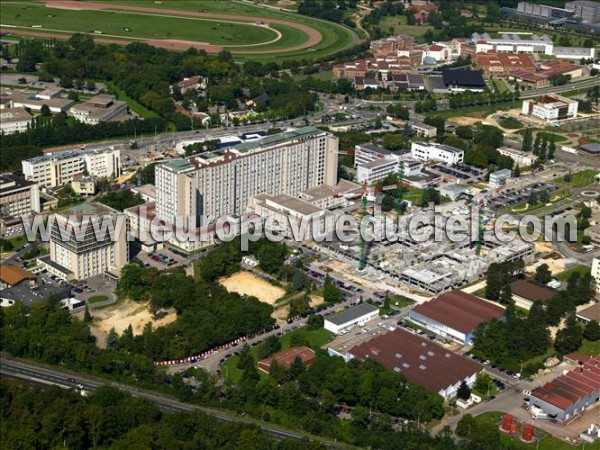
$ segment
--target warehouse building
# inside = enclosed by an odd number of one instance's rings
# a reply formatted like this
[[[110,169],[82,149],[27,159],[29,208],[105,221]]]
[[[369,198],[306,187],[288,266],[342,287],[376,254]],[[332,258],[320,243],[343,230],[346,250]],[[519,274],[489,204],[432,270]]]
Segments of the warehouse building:
[[[462,344],[468,344],[473,338],[474,331],[481,323],[502,317],[505,310],[501,307],[459,290],[455,290],[443,294],[412,309],[409,313],[409,319],[437,334],[454,340]]]
[[[430,142],[411,142],[411,156],[417,160],[426,161],[436,161],[443,162],[449,165],[458,164],[464,162],[464,151],[448,145]]]
[[[376,307],[368,303],[363,303],[356,306],[335,314],[326,317],[324,321],[324,328],[336,334],[340,334],[355,326],[355,325],[362,326],[379,315],[379,309]]]
[[[477,374],[482,370],[482,366],[473,360],[448,350],[411,332],[399,328],[353,347],[346,355],[341,355],[347,360],[354,358],[365,360],[370,358],[378,361],[389,369],[406,377],[408,381],[421,385],[439,394],[446,400],[455,397],[458,389],[464,380],[468,386],[473,386]]]
[[[533,390],[530,399],[531,405],[543,410],[551,419],[566,421],[590,407],[600,400],[600,356],[593,356],[579,361],[578,367],[544,385]]]

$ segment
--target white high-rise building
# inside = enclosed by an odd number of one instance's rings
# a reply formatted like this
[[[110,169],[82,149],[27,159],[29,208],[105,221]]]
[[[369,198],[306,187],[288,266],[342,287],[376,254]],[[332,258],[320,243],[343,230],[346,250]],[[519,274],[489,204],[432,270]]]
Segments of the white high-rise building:
[[[256,142],[247,142],[225,149],[193,156],[185,160],[176,160],[156,167],[156,213],[161,219],[174,224],[175,216],[194,217],[196,226],[203,227],[220,217],[230,215],[241,215],[249,209],[252,198],[260,194],[297,196],[300,192],[313,187],[324,185],[335,186],[337,179],[338,139],[329,133],[313,127],[305,127],[296,130],[266,137]]]
[[[40,204],[39,189],[37,184],[27,181],[22,178],[13,175],[8,174],[0,176],[0,214],[3,218],[7,216],[18,217],[25,215],[29,215],[33,213],[39,213],[41,209]]]
[[[108,149],[99,149],[76,151],[67,151],[39,156],[22,161],[23,174],[28,181],[36,182],[42,187],[60,187],[87,171],[89,176],[98,177],[114,177],[120,175],[120,150]]]
[[[83,203],[55,215],[55,221],[51,229],[49,245],[50,255],[50,261],[61,268],[60,273],[71,273],[71,278],[84,279],[107,272],[118,275],[121,269],[128,261],[128,252],[127,231],[125,215],[107,206],[97,203]],[[106,225],[113,224],[115,232],[112,239],[107,231],[104,236],[96,236],[95,229],[101,228],[104,220]],[[87,226],[81,226],[87,222]]]

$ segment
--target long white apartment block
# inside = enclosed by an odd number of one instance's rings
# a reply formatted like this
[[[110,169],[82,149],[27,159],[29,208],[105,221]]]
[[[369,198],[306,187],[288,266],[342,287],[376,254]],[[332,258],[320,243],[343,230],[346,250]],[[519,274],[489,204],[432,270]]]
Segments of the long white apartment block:
[[[32,158],[22,161],[22,169],[26,180],[38,183],[41,187],[52,188],[62,186],[87,171],[89,176],[101,178],[109,178],[119,176],[121,163],[120,150],[108,148],[104,149],[77,150],[53,153]]]
[[[186,159],[175,160],[156,167],[156,214],[164,220],[173,224],[176,216],[192,217],[198,227],[207,226],[212,220],[229,215],[241,215],[249,209],[252,198],[260,194],[297,196],[301,192],[310,188],[323,185],[335,186],[337,179],[338,139],[329,133],[313,127],[306,127],[266,137],[258,141],[239,144],[230,148],[199,154]]]
[[[445,163],[449,165],[459,164],[464,161],[464,151],[448,145],[429,142],[411,142],[411,156],[417,160],[426,161],[436,161]]]

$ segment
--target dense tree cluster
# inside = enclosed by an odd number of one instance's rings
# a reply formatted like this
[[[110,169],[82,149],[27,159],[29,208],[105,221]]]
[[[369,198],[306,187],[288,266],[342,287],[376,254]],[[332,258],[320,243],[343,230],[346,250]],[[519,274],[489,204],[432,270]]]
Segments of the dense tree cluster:
[[[345,0],[324,1],[316,0],[302,0],[298,5],[297,13],[308,16],[319,18],[330,21],[339,23],[342,22],[344,16],[342,11],[347,8]]]
[[[164,413],[147,401],[122,392],[112,387],[102,387],[86,398],[73,391],[65,391],[57,387],[41,388],[2,381],[0,385],[0,400],[3,406],[0,423],[4,448],[112,448],[116,449],[149,448],[159,449],[192,448],[214,449],[233,448],[276,450],[324,449],[326,447],[314,442],[275,441],[270,435],[254,426],[219,421],[200,412]]]
[[[96,198],[97,201],[119,211],[123,211],[128,208],[142,204],[144,201],[140,194],[135,193],[128,189],[124,190],[109,192]]]
[[[486,276],[486,280],[485,297],[491,300],[497,300],[506,304],[511,303],[510,283],[523,276],[525,265],[522,259],[500,263],[492,263],[489,267]],[[509,295],[506,294],[507,289]]]
[[[196,281],[180,270],[159,273],[156,269],[143,267],[134,263],[123,268],[118,288],[120,294],[134,300],[149,300],[153,310],[174,307],[178,314],[178,319],[173,323],[153,330],[148,326],[141,335],[133,337],[131,329],[126,330],[120,338],[119,347],[131,352],[145,355],[155,360],[175,359],[199,353],[214,347],[231,341],[240,336],[258,332],[272,325],[272,307],[253,297],[242,297],[235,293],[231,293],[218,283],[211,284],[201,281]]]

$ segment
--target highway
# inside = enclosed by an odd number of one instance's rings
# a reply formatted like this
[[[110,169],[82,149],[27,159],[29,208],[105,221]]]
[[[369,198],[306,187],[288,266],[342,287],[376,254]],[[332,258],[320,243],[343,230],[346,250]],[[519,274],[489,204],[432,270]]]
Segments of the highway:
[[[45,385],[53,385],[65,389],[78,389],[93,392],[103,385],[110,385],[137,397],[145,399],[153,403],[162,410],[172,412],[192,411],[197,410],[223,421],[256,425],[276,439],[289,439],[302,441],[310,439],[307,435],[283,429],[272,425],[258,424],[254,421],[226,414],[217,410],[184,403],[167,396],[139,389],[128,384],[106,381],[88,376],[75,375],[54,369],[44,368],[27,361],[3,357],[0,360],[0,374],[7,377],[14,378]],[[316,437],[312,436],[310,438],[318,441],[330,448],[343,448],[345,446]]]

